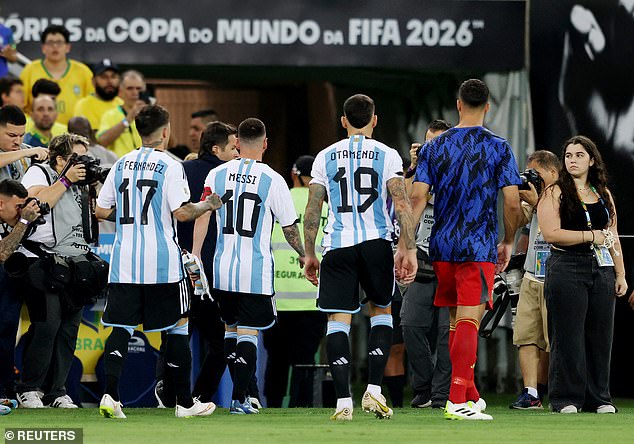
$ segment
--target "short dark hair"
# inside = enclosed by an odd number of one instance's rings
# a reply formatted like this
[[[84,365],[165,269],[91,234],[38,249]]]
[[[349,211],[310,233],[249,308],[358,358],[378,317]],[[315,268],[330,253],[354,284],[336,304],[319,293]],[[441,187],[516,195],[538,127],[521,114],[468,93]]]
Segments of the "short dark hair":
[[[62,25],[50,24],[52,25],[47,26],[41,34],[41,41],[42,45],[45,42],[46,38],[49,34],[61,34],[64,38],[66,43],[70,43],[70,33],[67,28]]]
[[[0,79],[0,107],[3,103],[1,96],[2,94],[9,95],[14,85],[23,85],[23,82],[19,78],[11,76],[7,76]]]
[[[369,124],[375,112],[375,105],[373,100],[368,96],[361,94],[357,94],[350,97],[344,102],[343,109],[344,115],[349,123],[355,128],[360,129]]]
[[[486,84],[482,80],[476,79],[469,79],[462,83],[459,89],[459,99],[468,106],[474,108],[479,108],[484,106],[488,102],[489,96],[489,90]]]
[[[28,192],[26,188],[19,181],[11,179],[5,179],[0,181],[0,195],[2,195],[10,198],[14,196],[21,198],[25,198],[28,196]]]
[[[200,118],[203,122],[208,123],[217,120],[218,118],[217,112],[213,109],[209,108],[210,109],[205,109],[197,111],[191,114],[192,119],[196,118]]]
[[[18,125],[26,125],[26,118],[24,112],[18,107],[14,105],[6,105],[0,108],[0,126],[6,126],[7,124]]]
[[[440,119],[433,119],[429,124],[427,129],[430,131],[434,132],[443,131],[443,132],[451,128],[452,126],[450,123],[444,120]]]
[[[201,135],[200,144],[200,152],[212,154],[212,147],[215,145],[219,146],[223,148],[227,145],[229,136],[238,134],[235,126],[218,121],[208,123]]]
[[[546,150],[538,150],[531,154],[528,158],[527,163],[535,162],[543,168],[548,169],[554,169],[559,172],[561,168],[561,163],[559,159],[553,152]]]
[[[136,128],[139,134],[142,138],[148,137],[160,128],[167,125],[170,120],[169,112],[163,107],[159,105],[146,105],[140,110],[135,119]]]
[[[252,142],[262,137],[266,136],[266,129],[264,123],[260,120],[256,118],[248,118],[241,122],[237,131],[239,140],[243,141],[246,143]]]
[[[53,138],[50,142],[48,147],[49,151],[49,163],[52,167],[56,166],[57,160],[57,155],[66,158],[73,153],[73,147],[78,144],[84,145],[87,149],[90,144],[89,140],[85,137],[77,134],[69,133],[65,133]]]
[[[61,89],[59,85],[54,81],[47,79],[42,78],[35,81],[32,87],[31,91],[33,98],[37,97],[41,94],[45,94],[50,95],[57,97],[61,93]]]

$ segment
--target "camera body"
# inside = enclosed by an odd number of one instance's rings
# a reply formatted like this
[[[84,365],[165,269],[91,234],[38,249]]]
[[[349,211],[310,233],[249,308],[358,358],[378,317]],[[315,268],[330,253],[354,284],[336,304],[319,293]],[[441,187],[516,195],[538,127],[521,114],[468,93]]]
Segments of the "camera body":
[[[93,184],[96,182],[104,182],[110,170],[109,168],[100,168],[100,159],[96,159],[90,156],[84,155],[72,156],[69,161],[70,165],[81,164],[85,166],[86,175],[84,180],[77,182],[76,185],[88,185]]]
[[[40,216],[31,223],[33,225],[42,225],[46,223],[44,216],[50,213],[51,209],[49,204],[46,202],[42,202],[35,197],[28,197],[25,201],[23,205],[24,206],[28,205],[30,202],[35,201],[39,208]]]
[[[528,169],[521,173],[520,172],[520,177],[522,184],[518,186],[518,190],[530,190],[529,183],[533,184],[535,188],[538,195],[540,195],[544,187],[544,181],[539,174],[535,169]]]

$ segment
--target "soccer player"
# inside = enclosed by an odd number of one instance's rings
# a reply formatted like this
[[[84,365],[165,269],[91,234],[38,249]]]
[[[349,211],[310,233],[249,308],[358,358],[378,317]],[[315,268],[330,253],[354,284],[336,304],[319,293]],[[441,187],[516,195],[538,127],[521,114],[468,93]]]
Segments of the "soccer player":
[[[160,106],[148,105],[139,112],[135,120],[143,145],[119,159],[110,172],[97,200],[96,214],[100,219],[116,218],[116,234],[111,258],[107,304],[102,321],[104,325],[113,327],[105,348],[106,389],[100,403],[100,413],[105,417],[125,418],[118,392],[118,383],[128,348],[128,342],[138,324],[143,324],[145,331],[167,331],[165,351],[166,377],[177,394],[176,417],[205,416],[211,414],[215,408],[214,403],[202,403],[192,398],[190,390],[191,355],[189,346],[187,314],[189,294],[175,229],[176,220],[182,221],[195,219],[206,212],[220,207],[221,203],[217,195],[211,195],[204,201],[194,204],[189,202],[189,188],[182,165],[165,152],[171,132],[168,112]]]
[[[520,215],[518,186],[521,182],[512,150],[506,141],[483,128],[484,118],[489,108],[489,90],[485,83],[477,79],[469,79],[460,86],[457,107],[460,118],[459,124],[427,143],[421,148],[411,196],[415,219],[419,220],[426,206],[430,186],[434,189],[434,211],[435,221],[431,234],[429,255],[438,280],[434,304],[439,307],[450,306],[450,325],[449,342],[452,376],[449,396],[444,415],[447,419],[492,420],[492,416],[482,413],[486,406],[474,384],[474,368],[476,361],[479,322],[487,305],[490,309],[494,274],[504,270],[508,264]],[[497,224],[497,197],[499,188],[503,189],[505,238],[496,249],[498,231]]]
[[[262,163],[262,157],[268,146],[264,123],[256,118],[248,118],[238,126],[238,145],[241,157],[230,161],[211,170],[205,182],[205,194],[216,193],[222,197],[223,206],[215,212],[218,231],[213,263],[213,298],[219,302],[222,319],[226,323],[225,344],[225,357],[236,356],[232,363],[230,357],[227,364],[234,367],[234,383],[230,414],[247,414],[260,413],[247,396],[248,386],[256,367],[258,333],[273,326],[276,321],[276,313],[273,284],[274,266],[271,247],[271,234],[275,220],[279,221],[287,241],[299,255],[300,267],[304,262],[304,251],[297,225],[297,216],[290,191],[284,179],[266,164]],[[199,251],[200,246],[194,245],[194,251]]]
[[[395,150],[371,138],[377,119],[373,100],[368,96],[357,94],[345,100],[341,124],[347,131],[348,137],[321,151],[317,156],[313,165],[308,202],[305,214],[304,229],[306,248],[306,277],[317,286],[319,273],[318,308],[328,314],[327,333],[327,354],[338,400],[332,420],[351,420],[353,408],[349,387],[350,348],[348,338],[352,314],[359,312],[359,284],[363,288],[370,305],[371,327],[368,345],[368,385],[362,401],[363,410],[374,412],[379,418],[390,418],[393,414],[381,392],[381,384],[392,341],[392,318],[390,308],[395,285],[394,275],[406,284],[413,281],[417,267],[414,236],[415,224],[405,190],[401,158]],[[321,267],[315,253],[315,237],[320,226],[321,206],[327,194],[330,205],[328,219],[323,240],[324,254]],[[394,229],[387,205],[388,194],[392,198],[401,232],[396,256],[392,256],[391,238]]]

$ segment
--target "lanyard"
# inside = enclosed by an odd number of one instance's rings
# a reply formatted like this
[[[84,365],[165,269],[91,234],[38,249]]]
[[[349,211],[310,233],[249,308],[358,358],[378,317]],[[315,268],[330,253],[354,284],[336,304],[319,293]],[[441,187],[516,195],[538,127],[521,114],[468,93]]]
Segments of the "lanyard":
[[[586,205],[582,197],[578,194],[581,204],[585,213],[588,228],[591,230],[593,229],[590,216]],[[609,221],[609,213],[603,199],[597,192],[593,185],[590,186],[591,191],[593,191],[598,198],[599,202],[603,205],[604,209],[605,210]]]

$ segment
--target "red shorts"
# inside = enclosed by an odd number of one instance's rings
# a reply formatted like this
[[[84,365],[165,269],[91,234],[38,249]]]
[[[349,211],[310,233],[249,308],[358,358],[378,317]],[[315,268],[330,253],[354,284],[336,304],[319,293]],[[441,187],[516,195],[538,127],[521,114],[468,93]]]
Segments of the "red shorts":
[[[488,262],[440,262],[433,262],[433,267],[438,280],[438,286],[436,290],[434,305],[441,307],[447,306],[451,307],[460,306],[477,306],[486,302],[486,309],[492,309],[492,293],[495,271],[495,264]]]

